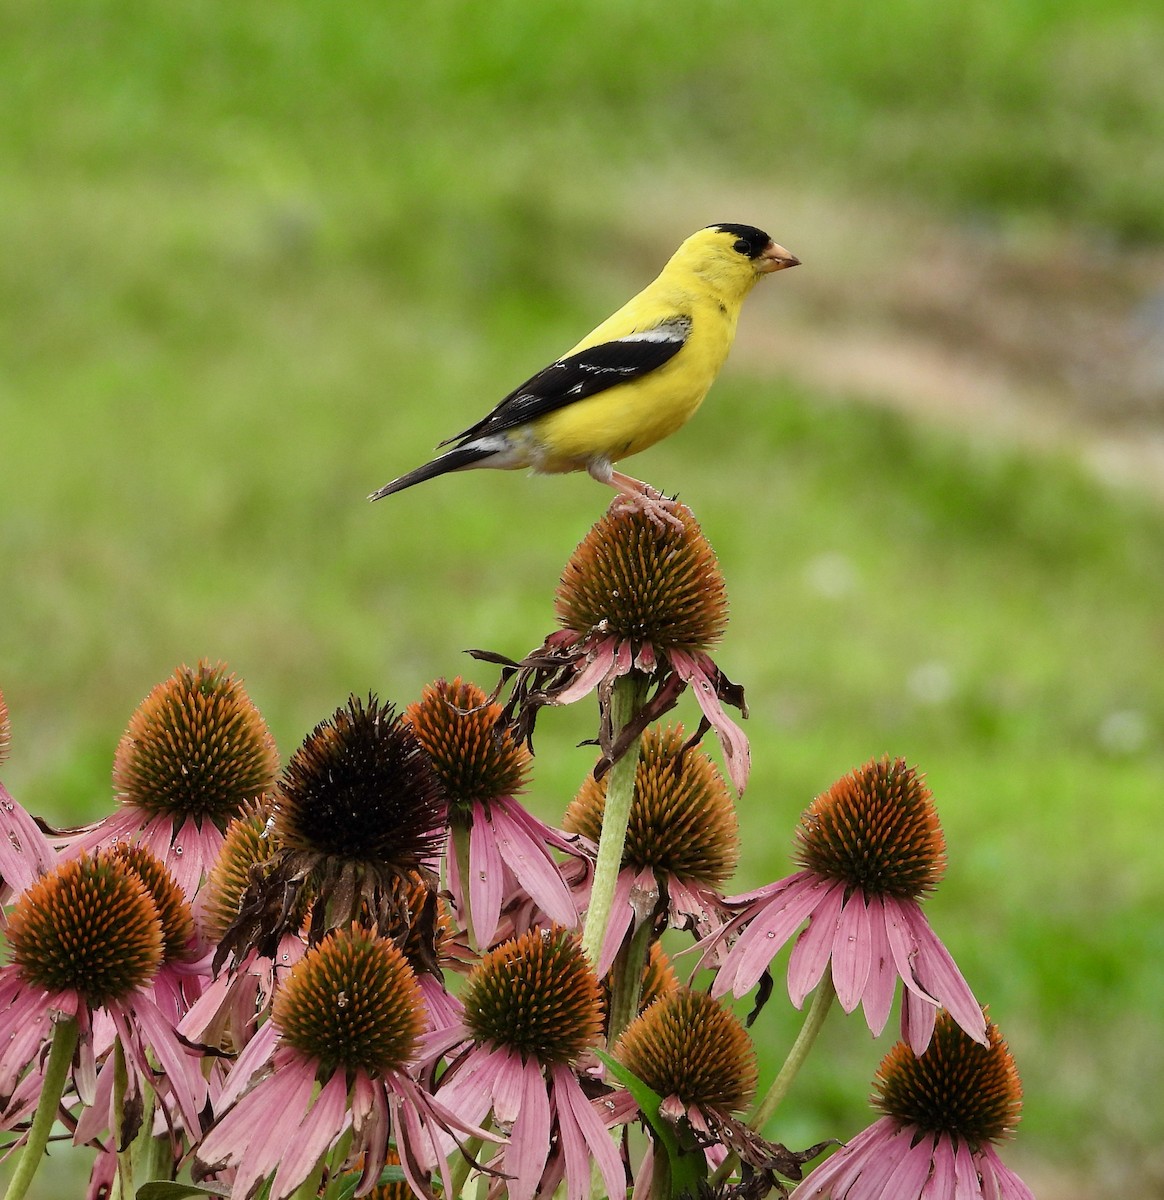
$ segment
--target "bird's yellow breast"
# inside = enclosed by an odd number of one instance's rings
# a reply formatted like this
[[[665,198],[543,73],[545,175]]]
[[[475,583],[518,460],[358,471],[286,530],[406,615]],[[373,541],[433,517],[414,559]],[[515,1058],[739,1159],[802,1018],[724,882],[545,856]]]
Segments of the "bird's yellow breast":
[[[530,425],[531,456],[535,470],[550,473],[578,470],[601,458],[613,462],[644,450],[675,432],[694,415],[723,364],[734,339],[738,306],[723,305],[716,300],[682,291],[676,294],[654,294],[646,304],[641,293],[584,339],[570,354],[636,330],[647,330],[666,320],[685,315],[691,319],[691,330],[684,345],[666,364],[645,376],[613,387],[539,418]]]

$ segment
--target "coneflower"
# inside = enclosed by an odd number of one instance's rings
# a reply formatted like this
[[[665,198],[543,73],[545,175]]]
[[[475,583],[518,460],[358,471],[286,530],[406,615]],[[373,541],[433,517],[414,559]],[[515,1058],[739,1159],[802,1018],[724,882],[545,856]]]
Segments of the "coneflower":
[[[995,1024],[987,1022],[985,1044],[972,1040],[947,1012],[940,1011],[929,1046],[920,1056],[904,1041],[891,1048],[876,1074],[873,1103],[884,1115],[816,1170],[793,1192],[792,1200],[866,1200],[891,1196],[896,1200],[975,1200],[1034,1200],[1029,1188],[1000,1160],[994,1145],[1013,1134],[1021,1109],[1021,1088],[1014,1061]]]
[[[526,787],[532,755],[504,724],[501,705],[490,701],[482,689],[458,677],[450,683],[442,678],[425,688],[420,698],[404,714],[429,755],[449,805],[449,838],[446,850],[447,883],[459,912],[467,914],[476,943],[485,948],[492,943],[502,909],[523,891],[550,920],[570,927],[577,923],[576,907],[551,850],[578,853],[568,839],[531,815],[514,797]]]
[[[704,960],[720,961],[711,994],[743,996],[759,981],[774,956],[807,919],[808,923],[789,958],[788,994],[798,1008],[831,966],[831,982],[846,1013],[861,1003],[871,1032],[878,1035],[885,1026],[898,979],[903,981],[902,1032],[917,1054],[927,1047],[938,1007],[943,1005],[971,1038],[985,1042],[985,1021],[969,987],[922,912],[921,902],[940,880],[945,866],[945,844],[931,794],[920,775],[901,759],[874,760],[839,780],[805,811],[796,836],[800,872],[756,891],[724,901],[736,914],[705,942]]]
[[[74,853],[126,840],[144,843],[167,867],[187,896],[191,898],[217,858],[227,824],[241,809],[271,787],[279,764],[273,738],[240,681],[221,663],[214,665],[202,660],[196,668],[179,667],[168,680],[153,689],[132,716],[115,754],[113,780],[119,811],[93,826],[71,832],[68,843]]]
[[[559,926],[537,928],[488,952],[472,972],[463,991],[464,1018],[428,1047],[430,1055],[466,1042],[470,1044],[442,1079],[437,1096],[464,1119],[478,1125],[491,1111],[494,1122],[510,1135],[498,1167],[507,1175],[509,1200],[528,1200],[564,1175],[568,1200],[582,1200],[588,1194],[591,1162],[597,1162],[611,1197],[624,1195],[626,1183],[622,1162],[601,1118],[581,1088],[576,1071],[579,1060],[600,1038],[602,1017],[599,982],[575,934]]]

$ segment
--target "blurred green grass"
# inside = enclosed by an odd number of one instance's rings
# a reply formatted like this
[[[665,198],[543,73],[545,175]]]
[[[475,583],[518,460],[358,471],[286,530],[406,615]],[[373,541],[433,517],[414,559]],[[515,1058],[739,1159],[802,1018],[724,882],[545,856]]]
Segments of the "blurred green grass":
[[[97,815],[108,805],[112,749],[135,703],[179,662],[222,657],[244,676],[285,754],[350,691],[375,690],[404,704],[437,674],[494,678],[459,653],[473,645],[521,655],[550,629],[557,571],[607,499],[591,481],[473,473],[369,506],[362,497],[472,419],[646,281],[670,250],[667,194],[653,213],[619,207],[675,165],[722,181],[725,209],[707,215],[779,228],[779,214],[726,211],[735,187],[796,184],[911,197],[959,221],[1085,225],[1121,241],[1160,240],[1164,175],[1164,16],[1138,3],[840,4],[381,6],[12,3],[0,48],[0,491],[0,678],[15,725],[6,783],[31,808],[59,821]],[[755,776],[741,807],[748,884],[785,872],[794,819],[816,791],[873,754],[903,754],[929,772],[950,841],[950,875],[931,905],[934,921],[1016,1050],[1029,1095],[1017,1152],[1104,1169],[1136,1157],[1164,1134],[1155,1102],[1164,1079],[1155,1011],[1163,988],[1160,853],[1153,840],[1163,783],[1164,516],[1084,478],[1073,464],[965,440],[731,367],[693,426],[631,467],[692,503],[722,559],[734,608],[720,663],[749,689]],[[856,1130],[878,1053],[855,1021],[834,1023],[778,1134],[791,1144]],[[556,819],[589,764],[590,710],[548,714],[540,728],[534,808]],[[756,1028],[769,1074],[794,1023],[776,998]],[[755,300],[743,321],[780,328],[768,302]]]

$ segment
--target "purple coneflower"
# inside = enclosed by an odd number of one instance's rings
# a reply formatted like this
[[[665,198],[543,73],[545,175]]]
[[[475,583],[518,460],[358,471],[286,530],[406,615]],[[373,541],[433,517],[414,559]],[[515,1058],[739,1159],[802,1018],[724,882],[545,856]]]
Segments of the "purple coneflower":
[[[677,523],[659,526],[641,512],[610,511],[593,526],[566,565],[556,596],[556,613],[562,629],[548,637],[542,647],[519,663],[479,652],[476,656],[501,663],[518,677],[508,707],[521,737],[531,736],[537,711],[543,704],[568,704],[598,689],[601,713],[599,774],[618,758],[647,726],[675,706],[680,694],[691,685],[705,721],[719,736],[734,787],[743,791],[751,761],[745,734],[725,713],[725,702],[746,713],[742,688],[728,681],[707,652],[720,641],[727,623],[726,588],[714,552],[688,508],[671,501]],[[629,677],[641,683],[647,695],[629,727],[613,727],[610,698],[616,682]]]
[[[277,993],[271,1019],[248,1044],[234,1066],[219,1101],[225,1111],[197,1151],[197,1174],[202,1177],[233,1167],[232,1195],[249,1198],[273,1174],[269,1200],[283,1200],[309,1178],[349,1128],[354,1136],[339,1169],[350,1168],[362,1155],[363,1167],[357,1195],[364,1195],[375,1185],[386,1162],[390,1136],[402,1154],[401,1168],[415,1194],[430,1198],[429,1174],[439,1167],[446,1196],[452,1194],[441,1144],[443,1135],[489,1136],[458,1118],[420,1088],[411,1075],[413,1056],[427,1020],[416,976],[398,947],[372,930],[353,925],[329,934],[297,963]]]
[[[450,683],[442,679],[425,688],[420,699],[404,712],[431,759],[448,801],[450,831],[446,857],[448,886],[458,911],[468,914],[476,944],[487,948],[494,940],[501,911],[520,892],[525,892],[551,921],[572,928],[577,922],[577,910],[550,848],[576,855],[576,849],[564,836],[535,818],[514,797],[524,789],[532,755],[502,723],[502,706],[490,702],[483,690],[459,678]]]
[[[1031,1191],[1000,1159],[993,1144],[1011,1135],[1018,1122],[1021,1105],[1021,1087],[1013,1059],[995,1024],[988,1022],[985,1046],[967,1037],[951,1014],[939,1012],[930,1046],[919,1056],[903,1041],[890,1050],[877,1072],[873,1103],[884,1115],[813,1172],[792,1194],[792,1200],[875,1200],[882,1197],[905,1200],[1034,1200]]]
[[[16,899],[7,931],[13,962],[0,970],[0,1111],[8,1109],[2,1123],[10,1127],[21,1078],[27,1071],[43,1072],[41,1101],[28,1138],[29,1170],[34,1168],[69,1075],[83,1106],[112,1093],[98,1086],[99,1052],[119,1041],[126,1075],[125,1096],[115,1113],[108,1108],[89,1117],[93,1130],[118,1125],[148,1084],[175,1104],[177,1117],[195,1138],[208,1091],[195,1058],[179,1043],[168,1020],[151,997],[150,990],[165,959],[168,940],[180,941],[191,920],[184,904],[169,911],[170,929],[165,928],[149,886],[124,856],[102,852],[66,860]],[[40,1065],[44,1048],[50,1047],[46,1065]]]
[[[944,1006],[972,1039],[985,1043],[985,1019],[963,976],[924,916],[919,902],[934,889],[945,869],[945,843],[930,792],[917,772],[900,759],[872,761],[841,779],[811,803],[798,828],[796,856],[803,869],[765,888],[724,901],[737,912],[722,929],[704,941],[705,960],[721,956],[711,994],[743,996],[761,979],[773,957],[807,918],[808,925],[796,942],[788,966],[788,991],[797,1008],[830,969],[838,1000],[847,1013],[861,1003],[871,1032],[879,1034],[887,1021],[898,977],[903,981],[902,1030],[910,1045],[920,1054],[929,1042],[938,1006]]]
[[[730,878],[738,862],[739,842],[735,808],[723,778],[708,756],[686,745],[681,725],[646,730],[636,771],[627,833],[611,916],[596,968],[601,975],[609,969],[633,922],[654,921],[661,911],[667,913],[670,925],[704,932],[723,915],[717,889]],[[602,828],[606,799],[606,780],[588,777],[565,812],[563,828],[597,844]]]
[[[268,728],[238,679],[227,673],[226,665],[200,662],[195,670],[182,665],[168,680],[153,689],[133,715],[114,756],[113,781],[120,807],[115,814],[89,827],[68,833],[68,854],[126,840],[144,845],[167,866],[187,897],[193,898],[204,875],[210,871],[219,853],[227,824],[246,805],[271,787],[277,768],[277,753]]]
[[[463,1026],[449,1029],[429,1050],[471,1042],[440,1082],[438,1097],[466,1120],[479,1124],[488,1114],[510,1135],[497,1166],[508,1178],[508,1200],[531,1200],[535,1194],[549,1195],[564,1177],[567,1200],[584,1200],[589,1191],[591,1162],[597,1162],[610,1196],[623,1196],[627,1182],[619,1153],[575,1074],[578,1061],[598,1041],[601,1033],[600,985],[575,935],[562,927],[537,928],[488,952],[471,974],[465,988]]]

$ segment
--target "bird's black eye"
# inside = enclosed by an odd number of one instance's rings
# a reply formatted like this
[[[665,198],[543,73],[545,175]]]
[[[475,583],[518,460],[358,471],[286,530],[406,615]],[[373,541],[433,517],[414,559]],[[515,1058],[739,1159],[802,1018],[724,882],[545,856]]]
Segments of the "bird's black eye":
[[[739,253],[751,257],[751,248],[750,244],[747,240],[740,238],[734,242],[733,249]]]

